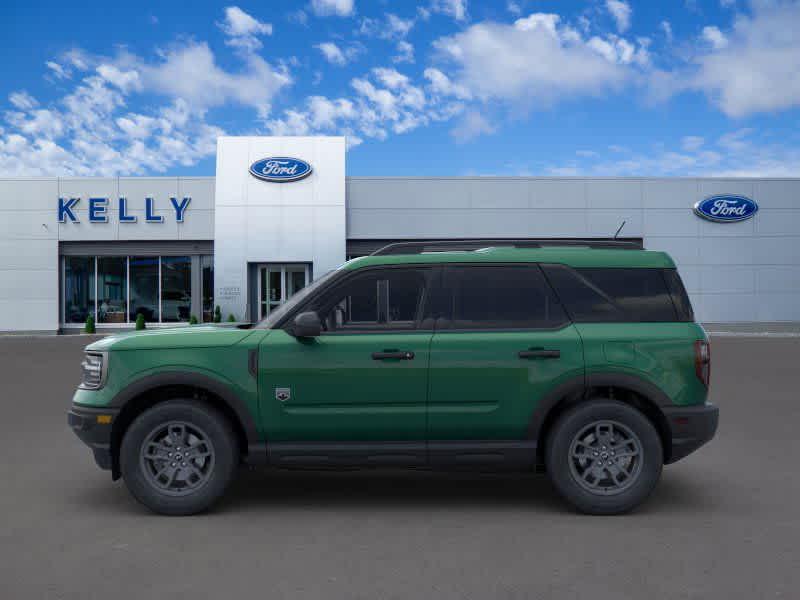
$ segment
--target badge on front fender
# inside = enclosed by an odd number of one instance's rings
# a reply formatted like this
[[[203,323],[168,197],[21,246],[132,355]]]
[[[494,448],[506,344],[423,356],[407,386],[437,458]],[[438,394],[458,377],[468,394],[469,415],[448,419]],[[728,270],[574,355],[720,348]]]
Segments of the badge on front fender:
[[[275,388],[275,399],[281,402],[285,402],[289,400],[291,396],[290,388]]]

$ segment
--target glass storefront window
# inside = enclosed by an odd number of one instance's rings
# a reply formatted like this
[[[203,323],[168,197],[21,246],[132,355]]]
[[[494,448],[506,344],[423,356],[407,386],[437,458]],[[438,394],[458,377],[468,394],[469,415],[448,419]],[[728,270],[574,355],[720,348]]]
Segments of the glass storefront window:
[[[146,322],[159,322],[159,314],[158,278],[159,268],[159,256],[153,256],[141,257],[133,256],[129,258],[130,264],[130,311],[129,320],[134,323],[138,314],[143,314]]]
[[[191,309],[191,258],[186,256],[161,257],[161,312],[161,322],[189,322]]]
[[[201,259],[202,287],[202,322],[212,322],[214,314],[214,287],[213,256],[207,255],[203,255]]]
[[[127,257],[97,257],[97,323],[125,323],[127,319]]]
[[[94,316],[95,306],[95,258],[82,256],[66,256],[64,259],[65,263],[64,280],[64,319],[66,323],[84,323],[90,314]]]
[[[147,323],[172,323],[189,322],[192,312],[206,322],[213,322],[214,300],[213,255],[202,255],[199,260],[186,256],[64,256],[62,297],[63,323],[73,325],[84,324],[88,316],[92,315],[97,323],[111,326],[133,324],[140,313]],[[192,289],[201,291],[202,295],[192,304]]]

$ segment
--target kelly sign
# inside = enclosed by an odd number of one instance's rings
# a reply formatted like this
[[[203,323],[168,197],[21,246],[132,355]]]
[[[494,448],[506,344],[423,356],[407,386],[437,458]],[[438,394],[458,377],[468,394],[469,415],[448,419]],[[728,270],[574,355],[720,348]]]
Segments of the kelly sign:
[[[138,217],[134,214],[130,214],[128,199],[124,197],[118,198],[116,204],[112,205],[109,198],[103,197],[90,197],[87,201],[88,220],[92,223],[107,223],[110,211],[117,211],[119,223],[136,223]],[[164,213],[170,214],[174,212],[176,222],[180,223],[184,221],[186,211],[191,201],[191,197],[185,197],[180,200],[174,197],[170,197],[170,207],[165,208],[157,206],[153,197],[146,197],[144,201],[144,220],[148,223],[163,223],[165,218]],[[79,223],[76,212],[82,198],[76,197],[58,199],[58,220],[62,223]]]

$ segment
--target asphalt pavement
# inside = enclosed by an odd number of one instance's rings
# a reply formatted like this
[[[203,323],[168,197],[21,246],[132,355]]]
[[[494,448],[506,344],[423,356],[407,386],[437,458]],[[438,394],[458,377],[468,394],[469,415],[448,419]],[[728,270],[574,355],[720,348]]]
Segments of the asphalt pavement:
[[[800,405],[796,378],[800,372],[800,338],[713,338],[712,399],[722,408],[717,439],[684,461],[667,467],[653,497],[636,513],[619,517],[588,517],[571,512],[555,495],[544,476],[453,474],[384,471],[318,472],[244,471],[213,513],[178,519],[153,515],[134,501],[123,485],[95,467],[90,453],[66,426],[66,410],[79,377],[80,350],[90,339],[80,336],[0,339],[0,599],[75,599],[182,598],[232,600],[257,597],[269,599],[493,598],[743,599],[800,597],[800,442]]]

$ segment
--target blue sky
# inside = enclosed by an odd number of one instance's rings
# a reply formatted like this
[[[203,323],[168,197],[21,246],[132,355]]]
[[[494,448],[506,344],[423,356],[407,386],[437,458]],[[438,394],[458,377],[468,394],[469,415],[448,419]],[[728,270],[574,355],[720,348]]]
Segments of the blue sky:
[[[5,2],[0,9],[0,54],[3,64],[0,94],[0,175],[213,175],[217,135],[347,135],[349,175],[632,175],[800,176],[800,1],[678,0],[671,2],[493,0],[423,0],[419,1],[307,0],[303,2],[239,2],[230,5],[195,2],[123,3]]]

